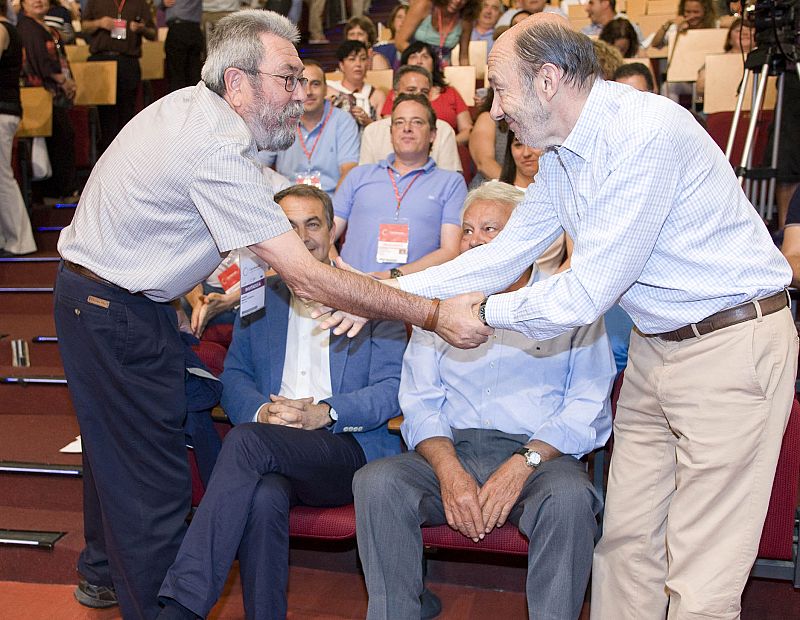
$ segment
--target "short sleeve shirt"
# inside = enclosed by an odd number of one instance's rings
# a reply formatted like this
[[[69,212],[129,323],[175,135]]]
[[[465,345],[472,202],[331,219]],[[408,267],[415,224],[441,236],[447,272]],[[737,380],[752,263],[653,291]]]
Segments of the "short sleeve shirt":
[[[273,190],[261,172],[253,137],[244,121],[224,100],[202,84],[179,90],[152,104],[127,124],[97,163],[87,183],[71,224],[61,232],[58,247],[61,256],[132,292],[142,292],[155,301],[169,301],[185,293],[212,273],[227,251],[261,242],[291,230],[290,224],[273,199]]]

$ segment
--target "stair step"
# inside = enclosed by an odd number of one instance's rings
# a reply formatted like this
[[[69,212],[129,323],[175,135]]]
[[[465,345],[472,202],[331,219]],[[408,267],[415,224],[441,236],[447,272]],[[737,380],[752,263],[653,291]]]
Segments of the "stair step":
[[[64,532],[56,532],[25,530],[16,530],[0,529],[0,545],[18,545],[30,547],[33,546],[48,549],[52,549],[58,540],[62,538],[66,533]]]
[[[50,510],[62,510],[74,512],[81,512],[83,507],[82,491],[83,485],[82,477],[78,475],[64,475],[8,473],[0,471],[0,493],[3,498],[2,503],[6,508],[10,507],[18,509],[38,509],[44,507]],[[0,527],[10,527],[5,522],[0,511]],[[83,470],[81,466],[72,466],[73,471]],[[49,526],[37,525],[37,527],[51,528]],[[29,527],[16,525],[15,527]]]
[[[54,385],[26,383],[16,383],[0,385],[0,415],[5,425],[6,416],[19,415],[49,416],[67,419],[75,420],[75,416],[68,390],[65,385]],[[57,448],[62,447],[77,434],[77,422],[75,422],[76,432]],[[2,446],[7,435],[4,430],[0,435],[0,446]],[[34,457],[28,458],[14,457],[18,460],[35,460],[39,457]],[[9,458],[4,451],[0,450],[4,458]]]
[[[39,257],[25,260],[21,258],[15,259],[0,259],[0,283],[5,287],[15,287],[37,285],[43,287],[50,287],[54,285],[59,262],[59,257]]]
[[[0,472],[18,474],[43,475],[71,476],[78,477],[82,476],[82,466],[28,462],[8,461],[0,460]]]
[[[32,286],[0,287],[0,316],[7,314],[25,314],[38,315],[53,314],[53,287]],[[6,320],[2,318],[3,331],[5,333]]]
[[[56,252],[59,235],[64,226],[43,226],[34,228],[34,237],[37,247],[40,252]]]

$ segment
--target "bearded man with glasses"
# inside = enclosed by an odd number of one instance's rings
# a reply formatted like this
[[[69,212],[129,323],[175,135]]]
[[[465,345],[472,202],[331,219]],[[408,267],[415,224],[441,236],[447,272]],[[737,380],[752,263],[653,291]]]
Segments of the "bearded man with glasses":
[[[229,250],[248,246],[275,269],[298,296],[370,316],[403,320],[433,329],[458,346],[476,346],[492,332],[477,321],[456,321],[448,306],[389,289],[374,280],[324,265],[311,256],[278,206],[256,160],[258,150],[279,150],[292,145],[306,96],[302,64],[294,46],[300,36],[291,22],[273,12],[242,11],[220,20],[210,38],[200,84],[174,92],[149,106],[126,125],[95,166],[71,223],[62,233],[57,247],[63,259],[56,279],[55,318],[61,355],[83,441],[84,521],[86,543],[78,565],[83,581],[115,592],[124,618],[154,618],[159,613],[158,590],[181,542],[190,505],[190,478],[183,431],[185,412],[183,349],[172,302],[206,278]],[[346,319],[334,332],[356,334],[361,326]]]

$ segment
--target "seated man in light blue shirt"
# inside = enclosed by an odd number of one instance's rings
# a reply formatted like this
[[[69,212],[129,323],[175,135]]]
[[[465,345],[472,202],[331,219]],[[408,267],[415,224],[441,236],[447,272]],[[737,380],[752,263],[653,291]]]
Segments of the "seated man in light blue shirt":
[[[616,371],[602,319],[545,341],[529,339],[519,332],[497,329],[490,341],[472,350],[457,350],[436,335],[415,328],[403,361],[399,401],[405,417],[401,430],[410,452],[370,463],[355,475],[353,487],[356,505],[358,544],[369,596],[368,618],[419,618],[419,595],[423,588],[421,525],[447,524],[475,542],[509,520],[530,540],[526,589],[530,618],[576,618],[580,613],[591,569],[597,513],[602,505],[579,458],[606,443],[612,427],[608,397]],[[503,228],[524,192],[504,183],[489,182],[466,196],[461,253],[492,240]],[[532,266],[508,290],[517,290],[542,277]]]
[[[320,188],[331,196],[350,170],[356,166],[359,160],[360,142],[358,126],[351,115],[340,109],[334,108],[326,98],[327,90],[324,71],[320,64],[314,60],[304,59],[304,76],[309,80],[303,115],[297,129],[297,138],[287,150],[276,152],[263,151],[258,155],[261,162],[271,167],[294,183],[307,184]]]

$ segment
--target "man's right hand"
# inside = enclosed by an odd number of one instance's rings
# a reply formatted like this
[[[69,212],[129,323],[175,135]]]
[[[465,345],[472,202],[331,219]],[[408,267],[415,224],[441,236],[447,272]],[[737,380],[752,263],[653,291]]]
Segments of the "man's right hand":
[[[114,29],[115,19],[109,16],[98,18],[97,23],[98,28],[107,30],[110,32]]]
[[[477,317],[474,308],[482,302],[485,296],[479,292],[473,292],[460,295],[444,300],[440,303],[438,324],[435,332],[453,346],[463,349],[472,349],[487,341],[489,337],[493,335],[494,329],[483,324]]]
[[[479,488],[476,481],[460,466],[450,468],[439,477],[442,502],[447,520],[449,526],[476,542],[484,538],[486,529],[478,496]]]

